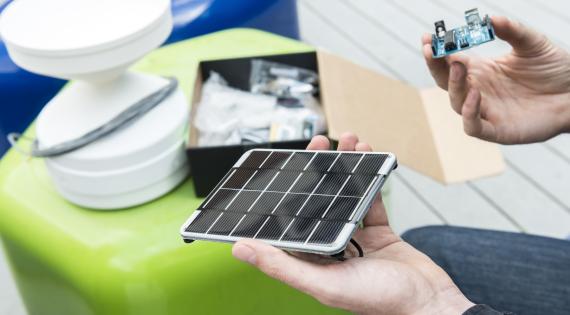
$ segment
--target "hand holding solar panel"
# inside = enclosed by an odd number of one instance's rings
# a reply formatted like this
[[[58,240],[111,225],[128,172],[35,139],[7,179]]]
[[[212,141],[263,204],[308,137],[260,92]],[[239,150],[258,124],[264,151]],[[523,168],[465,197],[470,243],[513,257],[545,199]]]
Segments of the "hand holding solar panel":
[[[284,249],[325,254],[335,254],[343,251],[389,174],[396,165],[396,158],[390,153],[276,150],[259,149],[246,152],[182,227],[181,234],[185,240],[204,240],[232,242],[245,238],[254,238]]]
[[[363,258],[349,259],[345,261],[335,261],[320,255],[293,252],[288,253],[269,245],[264,240],[247,239],[238,241],[233,247],[233,256],[251,264],[266,274],[312,296],[322,303],[333,307],[340,308],[359,314],[461,314],[473,305],[460,291],[445,272],[426,256],[402,240],[389,226],[385,208],[379,193],[363,221],[363,228],[358,228],[353,237],[362,246],[365,253]],[[370,145],[359,142],[354,134],[345,134],[339,140],[339,149],[344,150],[371,151]],[[325,137],[317,136],[311,142],[308,148],[312,150],[322,150],[329,148],[329,142]],[[355,248],[349,247],[346,252],[350,256],[356,256]],[[398,209],[399,213],[405,216],[404,209]]]

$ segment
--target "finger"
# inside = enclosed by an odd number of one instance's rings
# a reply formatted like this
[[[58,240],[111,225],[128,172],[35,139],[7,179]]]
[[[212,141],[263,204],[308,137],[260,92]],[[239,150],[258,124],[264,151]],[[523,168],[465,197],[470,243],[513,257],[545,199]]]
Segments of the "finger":
[[[313,137],[307,147],[307,150],[326,150],[330,149],[330,142],[328,138],[324,136],[320,135]]]
[[[347,133],[343,133],[339,139],[338,150],[341,151],[354,151],[355,147],[358,142],[358,138],[355,134],[348,132]]]
[[[437,85],[441,88],[447,90],[448,81],[449,73],[449,66],[445,59],[446,58],[433,58],[433,52],[431,46],[431,37],[428,43],[424,43],[422,50],[425,60],[429,70]]]
[[[362,142],[358,142],[355,146],[355,151],[360,151],[369,152],[373,151],[370,145],[366,143]]]
[[[545,35],[535,31],[519,22],[510,20],[509,18],[502,16],[493,16],[491,19],[496,35],[500,38],[508,42],[512,47],[514,51],[520,55],[531,55],[539,49],[543,48],[545,44],[549,42]]]
[[[431,46],[432,38],[432,34],[428,33],[424,33],[423,35],[422,33],[422,37],[421,39],[422,45],[430,44]]]
[[[238,242],[233,246],[232,253],[237,259],[251,264],[258,268],[264,273],[271,277],[281,281],[299,290],[312,295],[326,294],[325,291],[330,290],[330,276],[327,272],[326,266],[322,266],[314,264],[301,260],[289,255],[283,251],[259,241],[253,240],[243,240]],[[329,284],[329,286],[325,285],[325,282]]]
[[[377,226],[381,226],[388,225],[388,219],[385,206],[383,202],[382,196],[380,191],[377,196],[371,207],[368,212],[363,221],[364,227]]]
[[[462,109],[462,114],[465,133],[471,136],[487,140],[495,140],[495,128],[487,121],[482,119],[481,114],[481,93],[476,89],[471,89],[468,94]]]
[[[453,62],[450,67],[450,72],[448,85],[448,89],[450,101],[452,108],[459,114],[461,114],[461,109],[466,98],[468,89],[467,78],[467,69],[465,65],[459,62]]]
[[[330,256],[308,253],[301,252],[297,252],[291,251],[293,252],[286,252],[290,255],[308,262],[322,265],[336,263],[339,261]]]
[[[364,219],[363,222],[365,226],[369,226],[386,225],[388,224],[388,220],[384,204],[383,203],[381,191],[376,198],[370,209],[368,213]],[[370,145],[366,144],[368,143],[358,142],[355,148],[356,151],[363,151],[368,152],[373,151]]]

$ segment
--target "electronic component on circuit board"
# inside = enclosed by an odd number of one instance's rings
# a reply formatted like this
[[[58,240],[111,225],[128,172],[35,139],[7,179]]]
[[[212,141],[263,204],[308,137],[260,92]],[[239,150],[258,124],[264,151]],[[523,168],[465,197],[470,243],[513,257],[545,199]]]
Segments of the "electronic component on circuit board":
[[[435,34],[432,34],[432,48],[433,58],[439,58],[486,43],[495,39],[494,31],[490,17],[487,14],[482,20],[479,14],[478,9],[474,8],[465,12],[466,25],[447,31],[443,19],[434,23],[435,27]]]

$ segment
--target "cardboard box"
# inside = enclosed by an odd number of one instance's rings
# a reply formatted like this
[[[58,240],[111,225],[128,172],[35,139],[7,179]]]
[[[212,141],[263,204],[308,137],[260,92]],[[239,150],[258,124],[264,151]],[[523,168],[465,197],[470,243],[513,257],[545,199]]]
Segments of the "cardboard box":
[[[418,89],[355,64],[337,56],[321,51],[314,52],[206,61],[200,62],[194,90],[192,113],[194,113],[199,103],[202,82],[207,79],[209,72],[213,70],[221,74],[231,86],[244,90],[249,90],[250,59],[260,58],[309,69],[318,72],[320,81],[320,98],[327,120],[329,137],[336,140],[343,132],[350,131],[356,133],[362,141],[369,143],[377,151],[395,152],[400,163],[443,183],[455,183],[497,174],[504,170],[504,161],[497,145],[464,135],[461,118],[451,108],[446,92],[438,88]],[[191,122],[188,154],[197,196],[205,196],[232,166],[242,153],[254,147],[242,145],[207,147],[197,147],[197,131]],[[260,144],[255,147],[303,149],[309,141],[301,140]]]

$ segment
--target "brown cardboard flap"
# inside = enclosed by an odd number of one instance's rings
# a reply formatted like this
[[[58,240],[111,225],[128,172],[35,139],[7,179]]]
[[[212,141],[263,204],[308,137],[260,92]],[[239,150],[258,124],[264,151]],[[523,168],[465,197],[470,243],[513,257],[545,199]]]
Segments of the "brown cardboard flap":
[[[460,182],[476,178],[498,174],[505,170],[505,166],[504,161],[498,145],[488,142],[466,135],[463,130],[463,125],[461,117],[452,110],[447,92],[439,88],[430,88],[419,91],[423,101],[439,157],[443,172],[443,181],[447,183]]]
[[[443,183],[462,181],[498,173],[505,167],[497,146],[474,139],[464,135],[460,120],[451,110],[446,95],[443,91],[431,90],[420,91],[404,83],[386,77],[336,56],[319,51],[318,58],[322,100],[328,124],[330,138],[337,139],[343,132],[350,131],[356,133],[362,141],[370,143],[376,151],[390,151],[396,154],[400,163],[410,167]]]
[[[393,152],[397,155],[399,162],[435,178],[440,178],[442,173],[441,167],[419,93],[416,89],[398,81],[388,78],[368,69],[356,65],[346,60],[327,53],[318,52],[318,58],[321,89],[321,95],[328,124],[330,138],[337,139],[343,132],[350,131],[356,133],[362,141],[369,143],[377,151],[386,151]]]

